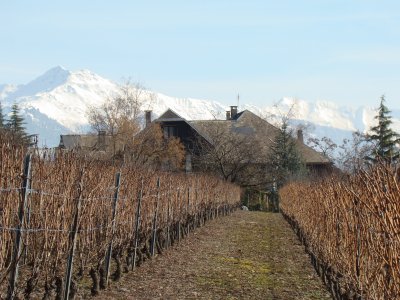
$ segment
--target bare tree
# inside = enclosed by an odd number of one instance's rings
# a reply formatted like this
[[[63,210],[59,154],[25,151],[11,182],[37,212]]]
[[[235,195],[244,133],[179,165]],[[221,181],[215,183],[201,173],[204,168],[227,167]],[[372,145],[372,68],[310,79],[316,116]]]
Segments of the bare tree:
[[[113,154],[115,154],[122,149],[126,148],[126,146],[133,143],[133,139],[140,129],[140,125],[139,118],[143,108],[150,106],[154,98],[154,94],[148,91],[139,83],[132,83],[128,80],[122,85],[117,93],[111,97],[107,99],[104,103],[99,106],[93,106],[88,108],[87,116],[92,129],[98,132],[102,131],[111,136],[113,147]]]
[[[336,143],[335,143],[328,137],[323,137],[320,139],[316,137],[312,137],[308,139],[307,144],[314,149],[319,152],[320,152],[330,160],[333,161],[335,160],[335,151],[338,147]]]
[[[358,170],[364,169],[368,165],[367,162],[366,157],[372,153],[374,149],[375,145],[370,141],[368,139],[366,135],[358,131],[352,133],[352,139],[344,139],[342,145],[339,146],[339,152],[337,160],[336,160],[340,168],[344,171],[348,173],[354,173]]]
[[[89,122],[93,129],[97,131],[105,131],[109,134],[113,135],[118,133],[118,130],[121,124],[121,120],[139,124],[139,116],[145,106],[150,107],[154,98],[154,94],[148,91],[139,83],[132,83],[127,81],[119,87],[119,91],[114,95],[108,98],[104,103],[99,106],[92,106],[88,108],[88,116]]]
[[[259,185],[265,176],[265,170],[263,163],[263,153],[259,143],[249,135],[236,132],[230,128],[227,124],[221,123],[220,126],[214,126],[217,124],[208,124],[205,129],[207,133],[207,140],[200,137],[194,142],[195,146],[193,160],[194,164],[203,171],[217,174],[228,181],[235,182],[243,186],[250,186]]]
[[[271,111],[265,113],[260,117],[262,118],[273,124],[279,128],[285,123],[285,124],[290,125],[291,121],[291,119],[294,119],[299,113],[299,102],[297,98],[294,98],[292,103],[288,106],[283,105],[283,99],[280,100],[274,103]]]
[[[243,186],[259,189],[264,189],[272,184],[276,173],[276,169],[271,170],[272,160],[275,162],[275,167],[279,163],[273,155],[273,145],[276,145],[275,136],[260,136],[248,130],[246,126],[235,125],[228,122],[217,122],[209,123],[197,124],[206,139],[200,138],[196,141],[193,162],[202,170],[218,174],[226,180],[237,183]],[[287,128],[287,123],[296,115],[296,100],[290,107],[283,110],[279,103],[275,105],[274,114],[267,118],[269,122],[271,117],[275,119],[278,124],[285,127],[285,137],[294,144],[294,140],[291,135],[292,131]],[[276,128],[275,132],[278,137],[280,129]],[[287,150],[291,156],[293,151]]]

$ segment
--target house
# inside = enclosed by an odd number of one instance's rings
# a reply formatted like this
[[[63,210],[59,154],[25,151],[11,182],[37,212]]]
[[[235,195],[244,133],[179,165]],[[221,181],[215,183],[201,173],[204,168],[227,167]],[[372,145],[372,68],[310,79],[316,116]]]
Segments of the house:
[[[100,130],[97,135],[95,134],[72,134],[60,135],[60,142],[58,148],[65,150],[78,150],[86,152],[99,152],[99,151],[110,154],[115,154],[119,151],[123,150],[124,146],[123,142],[114,136],[107,134],[105,130]],[[146,126],[151,123],[151,111],[146,111],[145,115],[146,117]]]
[[[224,152],[229,152],[240,151],[234,148],[241,148],[239,155],[228,157],[232,166],[238,160],[236,167],[239,168],[245,164],[259,165],[260,166],[265,165],[267,157],[274,139],[279,129],[253,113],[247,110],[240,112],[237,111],[237,106],[231,106],[230,111],[226,111],[226,120],[187,120],[170,109],[169,109],[153,122],[161,124],[165,139],[172,136],[179,137],[187,152],[186,167],[189,171],[192,166],[192,158],[197,157],[202,155],[202,148],[207,147],[216,147],[218,143],[218,139],[225,138],[225,145],[227,136],[230,140],[229,143],[232,148]],[[296,144],[299,152],[307,168],[312,172],[319,174],[329,172],[332,166],[332,162],[320,153],[304,144],[302,131],[299,129]],[[196,168],[196,163],[193,159],[194,164],[193,168]],[[148,116],[145,123],[149,123]]]
[[[59,150],[73,150],[87,156],[98,159],[129,164],[136,164],[146,168],[158,169],[171,171],[172,170],[181,171],[184,159],[185,151],[178,139],[173,139],[165,140],[160,127],[157,123],[146,122],[146,128],[140,132],[136,132],[137,126],[134,122],[132,128],[128,126],[121,128],[117,128],[115,135],[107,134],[105,131],[101,131],[97,134],[72,134],[60,136]],[[146,112],[146,118],[151,116],[150,112]]]
[[[102,151],[100,152],[114,153],[114,146],[112,142],[112,138],[109,134],[108,136],[105,131],[99,131],[97,135],[95,134],[72,134],[60,135],[60,142],[58,148],[65,150],[77,150],[87,152],[97,152]]]

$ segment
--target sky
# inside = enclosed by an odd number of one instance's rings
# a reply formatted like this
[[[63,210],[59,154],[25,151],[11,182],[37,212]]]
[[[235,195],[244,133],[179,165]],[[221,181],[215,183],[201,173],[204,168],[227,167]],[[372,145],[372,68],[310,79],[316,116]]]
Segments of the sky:
[[[265,106],[278,101],[283,97],[293,97],[310,101],[325,100],[334,102],[341,106],[378,106],[381,95],[385,94],[389,108],[400,109],[400,1],[340,0],[273,0],[209,0],[93,1],[59,1],[23,0],[19,1],[0,1],[0,83],[22,84],[28,82],[58,64],[71,71],[88,69],[102,76],[120,82],[126,77],[139,82],[151,90],[172,96],[215,100],[227,105],[235,105],[238,93],[241,103]]]

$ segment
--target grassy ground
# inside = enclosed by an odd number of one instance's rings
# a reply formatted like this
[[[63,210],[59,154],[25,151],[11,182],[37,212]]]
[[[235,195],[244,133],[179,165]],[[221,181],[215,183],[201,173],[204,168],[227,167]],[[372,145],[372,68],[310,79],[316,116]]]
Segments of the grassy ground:
[[[332,299],[310,265],[309,258],[291,230],[280,214],[238,211],[231,216],[212,221],[192,234],[177,246],[143,265],[135,271],[125,275],[119,283],[112,283],[110,289],[101,293],[96,299]]]

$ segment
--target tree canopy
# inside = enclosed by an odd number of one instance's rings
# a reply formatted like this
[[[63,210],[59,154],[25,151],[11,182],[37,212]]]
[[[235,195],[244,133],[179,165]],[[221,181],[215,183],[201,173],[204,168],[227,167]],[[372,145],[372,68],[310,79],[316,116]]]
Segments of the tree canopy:
[[[258,159],[262,156],[262,152],[260,146],[251,135],[247,135],[239,134],[228,127],[208,124],[206,128],[207,135],[211,143],[200,136],[194,141],[193,160],[194,164],[204,172],[216,174],[228,181],[236,183],[242,186],[255,186],[264,185],[266,171],[263,167],[256,163]]]
[[[14,103],[11,108],[11,112],[9,120],[5,120],[4,116],[0,110],[1,120],[4,130],[4,134],[15,143],[27,145],[29,144],[30,140],[26,132],[24,119],[21,115],[20,110],[18,104]]]
[[[183,145],[178,138],[172,137],[165,139],[160,125],[156,123],[153,123],[148,126],[131,140],[132,141],[125,149],[124,153],[127,161],[134,163],[138,165],[170,171],[182,170],[185,155],[185,150]]]
[[[371,155],[366,157],[369,161],[375,162],[381,159],[387,162],[391,162],[399,160],[399,150],[398,146],[400,142],[400,136],[389,127],[392,123],[390,113],[390,111],[385,104],[385,99],[384,94],[381,98],[380,105],[378,109],[378,113],[374,118],[378,121],[377,125],[370,128],[371,133],[367,135],[367,140],[374,143],[374,148]]]
[[[287,120],[283,120],[282,124],[277,135],[275,137],[272,144],[271,149],[268,160],[269,165],[269,169],[273,172],[276,185],[278,189],[286,183],[290,177],[294,176],[302,172],[305,168],[300,155],[297,149],[295,140],[292,136],[292,131],[288,127]]]
[[[153,94],[147,91],[139,83],[132,83],[128,81],[124,84],[120,86],[119,92],[105,101],[101,106],[89,107],[88,112],[88,119],[90,124],[94,131],[99,132],[103,131],[112,137],[112,142],[114,146],[114,155],[117,153],[117,145],[122,145],[123,148],[127,148],[132,142],[134,137],[140,130],[139,116],[143,107],[150,104],[153,99]]]

